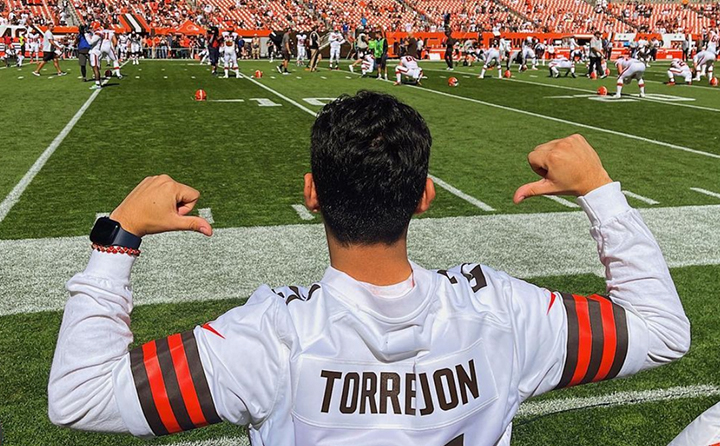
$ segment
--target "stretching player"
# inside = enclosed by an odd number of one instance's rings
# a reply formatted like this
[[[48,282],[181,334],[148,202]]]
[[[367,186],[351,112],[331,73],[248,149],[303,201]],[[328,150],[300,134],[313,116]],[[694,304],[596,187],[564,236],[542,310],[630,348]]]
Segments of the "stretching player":
[[[560,73],[559,70],[562,69],[566,70],[564,76],[566,77],[570,75],[574,78],[576,78],[575,69],[575,62],[561,55],[555,59],[551,60],[549,64],[550,76],[554,78],[560,77]]]
[[[497,47],[494,45],[485,52],[485,62],[480,74],[477,78],[484,79],[486,71],[493,68],[497,68],[498,72],[498,77],[502,78],[501,62],[502,58],[500,53]]]
[[[222,33],[223,45],[224,78],[229,78],[229,70],[232,69],[237,77],[235,78],[240,78],[239,67],[238,68],[237,58],[236,43],[239,35],[233,31],[226,31]]]
[[[680,59],[674,59],[671,61],[671,65],[667,73],[669,80],[667,85],[675,85],[674,77],[677,76],[683,77],[687,85],[692,85],[692,71],[686,63]]]
[[[101,44],[103,40],[101,32],[97,30],[94,32],[87,32],[85,35],[86,40],[90,46],[88,54],[91,68],[92,68],[95,82],[95,84],[89,88],[94,90],[102,88],[100,71],[102,55]]]
[[[126,60],[128,56],[129,36],[126,34],[120,34],[117,39],[118,44],[117,45],[117,54],[120,61]]]
[[[362,60],[361,71],[362,76],[360,77],[365,77],[366,75],[370,75],[374,72],[375,68],[375,58],[373,53],[367,53]]]
[[[417,85],[421,85],[421,80],[423,73],[422,69],[418,66],[417,61],[413,56],[405,56],[400,59],[400,63],[396,67],[396,81],[393,85],[401,85],[402,81],[402,76],[405,76],[409,78]]]
[[[340,32],[337,26],[334,31],[330,33],[329,38],[330,46],[330,50],[329,69],[339,69],[339,63],[341,47],[345,40],[343,36]],[[333,60],[336,63],[333,67]]]
[[[115,32],[112,28],[110,23],[106,21],[104,29],[98,30],[102,40],[100,44],[101,56],[101,61],[105,56],[112,64],[114,73],[118,79],[122,79],[123,77],[120,72],[120,66],[115,50],[117,43],[117,39],[115,35]]]
[[[620,99],[623,86],[631,83],[633,79],[637,80],[640,91],[640,96],[641,98],[645,97],[644,82],[645,64],[637,59],[631,58],[627,57],[618,59],[616,62],[616,66],[618,70],[617,89],[615,97]]]

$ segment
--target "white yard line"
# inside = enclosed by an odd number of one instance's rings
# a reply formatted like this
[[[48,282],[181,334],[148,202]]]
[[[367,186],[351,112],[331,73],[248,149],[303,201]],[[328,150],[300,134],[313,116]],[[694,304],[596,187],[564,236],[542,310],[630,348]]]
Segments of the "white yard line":
[[[442,187],[454,195],[467,201],[477,207],[486,211],[494,211],[494,209],[481,201],[474,198],[455,188],[439,178],[431,175],[429,175],[435,183]],[[318,114],[298,102],[291,99],[277,91],[247,76],[241,75],[246,79],[286,101],[294,105],[314,117]],[[333,99],[331,98],[306,98],[309,99]],[[316,103],[312,105],[318,105]]]
[[[632,98],[639,101],[653,102],[666,105],[683,107],[696,109],[705,111],[720,112],[720,109],[676,102],[670,102],[648,97],[642,98],[634,96]],[[509,81],[547,87],[561,89],[586,92],[592,94],[596,94],[596,90],[585,89],[560,85],[551,84],[542,82],[536,82],[518,79],[514,78],[510,78]],[[695,100],[696,99],[683,96],[681,97]]]
[[[211,208],[200,208],[198,211],[200,217],[204,219],[210,224],[214,224],[214,220]]]
[[[544,416],[568,411],[598,408],[611,408],[619,406],[633,405],[674,400],[720,395],[720,388],[712,385],[691,385],[691,386],[641,391],[625,391],[589,397],[567,398],[550,399],[537,402],[529,401],[524,403],[520,406],[516,415],[516,419]],[[251,446],[247,437],[222,437],[217,439],[171,443],[169,446]]]
[[[433,175],[428,174],[428,177],[432,179],[434,183],[438,185],[452,194],[466,201],[482,210],[489,212],[495,211],[495,209],[483,202],[467,194],[451,185],[439,178]]]
[[[309,284],[321,278],[329,262],[322,223],[283,226],[216,229],[212,238],[192,233],[171,233],[146,237],[143,243],[143,254],[133,273],[136,305],[166,302],[181,302],[248,297],[262,282],[275,286],[290,284]],[[409,256],[419,264],[431,268],[446,268],[465,262],[480,262],[522,278],[583,274],[603,275],[604,268],[598,260],[595,243],[588,234],[589,222],[582,211],[527,214],[496,214],[465,217],[414,219],[410,225]],[[22,240],[0,240],[0,270],[3,276],[0,291],[0,315],[61,310],[67,297],[64,283],[86,265],[91,244],[85,235],[76,237]],[[657,239],[670,266],[720,265],[720,205],[703,206],[643,208],[640,212]]]
[[[645,142],[673,149],[705,156],[713,158],[720,159],[720,154],[711,153],[682,146],[635,135],[567,120],[515,108],[492,103],[472,98],[464,97],[422,87],[412,86],[408,86],[411,88],[461,100],[475,103],[495,108],[548,120],[560,123],[614,135]]]
[[[102,90],[95,90],[62,130],[45,150],[11,191],[0,204],[0,223],[5,219],[7,215],[13,207],[20,199],[22,195],[32,181],[44,166],[48,160],[70,132],[92,103]],[[125,67],[123,63],[120,68]]]
[[[95,220],[97,220],[100,218],[105,217],[109,217],[110,215],[110,213],[108,212],[99,212],[95,214]]]
[[[314,216],[305,206],[297,204],[296,204],[291,205],[291,206],[302,220],[308,221],[314,219]]]
[[[659,202],[653,199],[631,192],[632,191],[623,190],[623,194],[627,196],[643,202],[650,205],[655,205],[659,204]]]
[[[700,188],[691,187],[690,189],[696,192],[709,196],[720,199],[720,193],[715,192]]]
[[[691,386],[639,391],[625,391],[590,397],[574,398],[552,399],[536,402],[529,401],[521,405],[517,413],[517,417],[527,417],[540,416],[572,410],[604,407],[607,408],[616,406],[641,404],[645,403],[720,395],[720,387],[708,385],[691,385]]]
[[[580,206],[573,202],[558,196],[550,195],[544,195],[542,196],[564,206],[570,208],[579,208]]]

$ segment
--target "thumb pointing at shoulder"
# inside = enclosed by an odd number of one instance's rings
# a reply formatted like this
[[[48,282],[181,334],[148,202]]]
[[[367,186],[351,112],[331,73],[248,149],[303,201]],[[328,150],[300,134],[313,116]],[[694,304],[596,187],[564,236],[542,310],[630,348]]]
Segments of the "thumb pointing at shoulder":
[[[539,195],[552,194],[557,192],[557,187],[550,181],[546,179],[542,179],[537,181],[525,184],[519,187],[516,191],[513,198],[514,203],[518,204],[526,198]]]

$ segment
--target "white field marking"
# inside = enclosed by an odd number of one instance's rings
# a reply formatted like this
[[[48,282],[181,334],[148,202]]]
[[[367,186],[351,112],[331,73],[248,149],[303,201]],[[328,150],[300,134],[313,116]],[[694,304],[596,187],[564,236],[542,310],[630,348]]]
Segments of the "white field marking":
[[[95,220],[96,220],[103,217],[109,217],[110,215],[110,213],[108,212],[99,212],[95,214]]]
[[[623,194],[627,196],[643,202],[650,205],[655,205],[659,204],[659,202],[653,199],[646,197],[640,195],[632,192],[631,191],[623,190]]]
[[[677,106],[715,112],[720,112],[720,109],[695,105],[679,103],[675,101],[668,101],[656,98],[646,96],[645,98],[636,97],[637,100],[658,103],[673,106]],[[591,93],[596,93],[592,90],[579,88],[540,82],[536,82],[512,78],[511,81],[515,82],[561,89],[579,91]],[[694,98],[685,98],[694,101]]]
[[[168,76],[163,76],[164,79],[168,79]]]
[[[196,76],[191,76],[192,79],[196,79]]]
[[[538,78],[538,76],[536,75],[531,75],[528,77],[534,78]]]
[[[483,202],[471,196],[456,188],[439,178],[428,173],[428,177],[432,179],[434,183],[440,186],[452,194],[466,201],[482,210],[489,212],[495,211],[495,209]]]
[[[325,80],[328,78],[324,76],[320,76],[322,80],[323,79]]]
[[[311,110],[298,102],[293,100],[273,89],[252,78],[245,75],[241,73],[241,76],[246,79],[258,86],[270,92],[280,98],[294,105],[314,117],[316,116],[316,113]]]
[[[705,156],[713,158],[720,159],[720,154],[716,154],[699,150],[689,148],[665,142],[617,131],[580,123],[519,109],[483,101],[477,99],[460,96],[426,88],[409,85],[408,87],[448,97],[480,104],[486,106],[522,114],[587,129],[624,137],[678,150]]]
[[[135,79],[140,79],[140,76],[135,76]]]
[[[518,419],[549,415],[570,410],[577,410],[597,408],[609,408],[619,406],[631,405],[708,396],[714,396],[720,394],[720,387],[708,385],[693,385],[685,387],[676,387],[643,391],[625,391],[589,397],[575,398],[564,398],[550,399],[537,402],[530,401],[522,403],[516,415]],[[168,446],[250,446],[249,440],[245,437],[223,437],[216,439],[173,443]]]
[[[23,76],[19,76],[18,79],[24,79],[24,77]]]
[[[137,305],[243,298],[248,296],[262,283],[277,286],[288,284],[310,284],[321,278],[329,262],[323,225],[318,223],[265,227],[220,228],[209,238],[196,233],[178,232],[149,236],[143,241],[143,257],[134,267],[134,300]],[[598,260],[595,242],[588,234],[589,220],[582,211],[552,213],[484,215],[465,217],[413,219],[410,226],[409,257],[427,268],[446,268],[466,262],[480,262],[520,278],[585,274],[593,274],[603,277],[604,268]],[[3,276],[0,288],[0,315],[62,310],[67,298],[64,282],[85,267],[90,251],[87,236],[0,241],[0,270]],[[643,208],[639,210],[664,251],[664,256],[669,266],[720,265],[720,205],[703,206]]]
[[[303,101],[311,105],[323,107],[326,103],[334,101],[337,98],[317,97],[315,98],[303,98]]]
[[[349,76],[345,76],[346,79],[353,79]]]
[[[0,70],[8,68],[9,67],[0,67]]]
[[[313,220],[314,216],[305,206],[297,204],[290,205],[296,212],[301,219],[306,221]]]
[[[282,106],[282,104],[278,104],[267,98],[251,98],[248,100],[257,102],[258,106],[263,107],[275,107]]]
[[[210,99],[212,100],[207,100],[208,102],[235,103],[245,102],[244,99]],[[278,105],[280,104],[275,104]]]
[[[198,211],[200,217],[204,219],[210,224],[214,224],[214,220],[211,208],[200,208]]]
[[[2,222],[12,208],[19,200],[26,189],[45,164],[50,157],[63,141],[102,90],[98,89],[93,92],[83,105],[35,162],[27,172],[0,204],[0,222]]]
[[[276,79],[276,77],[275,76],[271,76],[270,75],[271,79]]]
[[[720,387],[709,385],[692,385],[692,386],[640,391],[631,391],[617,392],[599,396],[575,398],[552,399],[536,402],[529,401],[521,405],[517,413],[517,417],[525,417],[540,416],[572,410],[602,407],[612,407],[622,405],[632,405],[662,401],[720,395]]]
[[[298,76],[296,76],[296,79],[302,79],[302,77]]]
[[[2,222],[12,208],[19,200],[26,189],[45,164],[50,157],[59,146],[102,90],[95,90],[62,130],[35,162],[18,183],[5,198],[0,204],[0,222]],[[119,67],[123,68],[127,62]],[[107,79],[103,84],[107,82]]]
[[[690,189],[696,192],[706,195],[716,198],[720,198],[720,193],[715,192],[700,188],[691,187]]]
[[[550,195],[544,195],[542,196],[564,206],[570,208],[579,208],[579,205],[566,199],[562,198],[558,196]]]

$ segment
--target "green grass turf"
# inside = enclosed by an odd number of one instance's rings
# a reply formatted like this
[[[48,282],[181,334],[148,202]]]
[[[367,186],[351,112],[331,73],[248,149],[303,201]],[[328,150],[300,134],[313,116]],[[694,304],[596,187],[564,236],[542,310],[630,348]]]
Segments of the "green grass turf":
[[[211,207],[217,227],[303,223],[289,205],[301,203],[302,174],[308,170],[311,115],[247,80],[210,78],[206,67],[180,62],[149,62],[123,68],[127,77],[103,90],[0,226],[0,239],[40,238],[86,234],[97,212],[111,211],[143,176],[165,172],[203,192],[199,207]],[[669,206],[719,204],[719,200],[688,190],[693,186],[720,192],[720,160],[652,144],[416,89],[358,77],[347,72],[294,73],[290,76],[279,76],[266,61],[240,64],[244,74],[259,69],[266,71],[261,83],[316,112],[320,107],[307,103],[304,98],[330,98],[365,88],[393,93],[419,110],[431,128],[434,139],[431,173],[496,208],[498,213],[560,212],[569,210],[549,200],[535,198],[517,207],[510,202],[516,186],[535,178],[524,158],[535,145],[579,131],[597,148],[608,171],[628,189]],[[603,103],[582,98],[558,99],[547,97],[584,93],[528,83],[474,78],[479,69],[460,68],[452,74],[461,80],[458,88],[447,87],[442,64],[422,64],[428,69],[423,88],[719,154],[716,112],[653,102]],[[78,433],[51,426],[46,416],[47,375],[61,316],[55,312],[0,317],[0,417],[6,432],[7,444],[148,444],[125,437]],[[514,444],[664,444],[717,398],[700,398],[617,408],[582,410],[516,422]],[[0,111],[0,121],[12,120],[20,131],[0,149],[0,198],[6,195],[91,94],[76,78],[77,68],[64,78],[33,78],[26,69],[0,71],[0,94],[16,100]],[[720,338],[713,296],[720,294],[720,266],[677,268],[672,272],[693,326],[693,348],[682,361],[626,379],[551,393],[541,399],[599,395],[614,391],[653,389],[696,384],[720,385],[716,340]],[[141,306],[134,312],[133,329],[139,343],[212,319],[241,300]],[[691,104],[720,110],[720,90],[648,83],[647,92],[693,98]],[[545,287],[583,293],[603,291],[602,279],[582,275],[539,279],[534,282]],[[427,217],[485,214],[480,210],[439,188],[438,197]],[[517,74],[519,80],[594,91],[602,82],[613,92],[613,80],[548,79],[543,71]],[[217,426],[158,442],[236,435],[241,429],[231,426]],[[197,88],[206,89],[210,99],[241,99],[246,102],[194,102],[190,99]],[[664,64],[649,69],[648,80],[663,81]],[[251,98],[269,98],[280,107],[259,107]],[[625,92],[637,93],[634,83]]]

